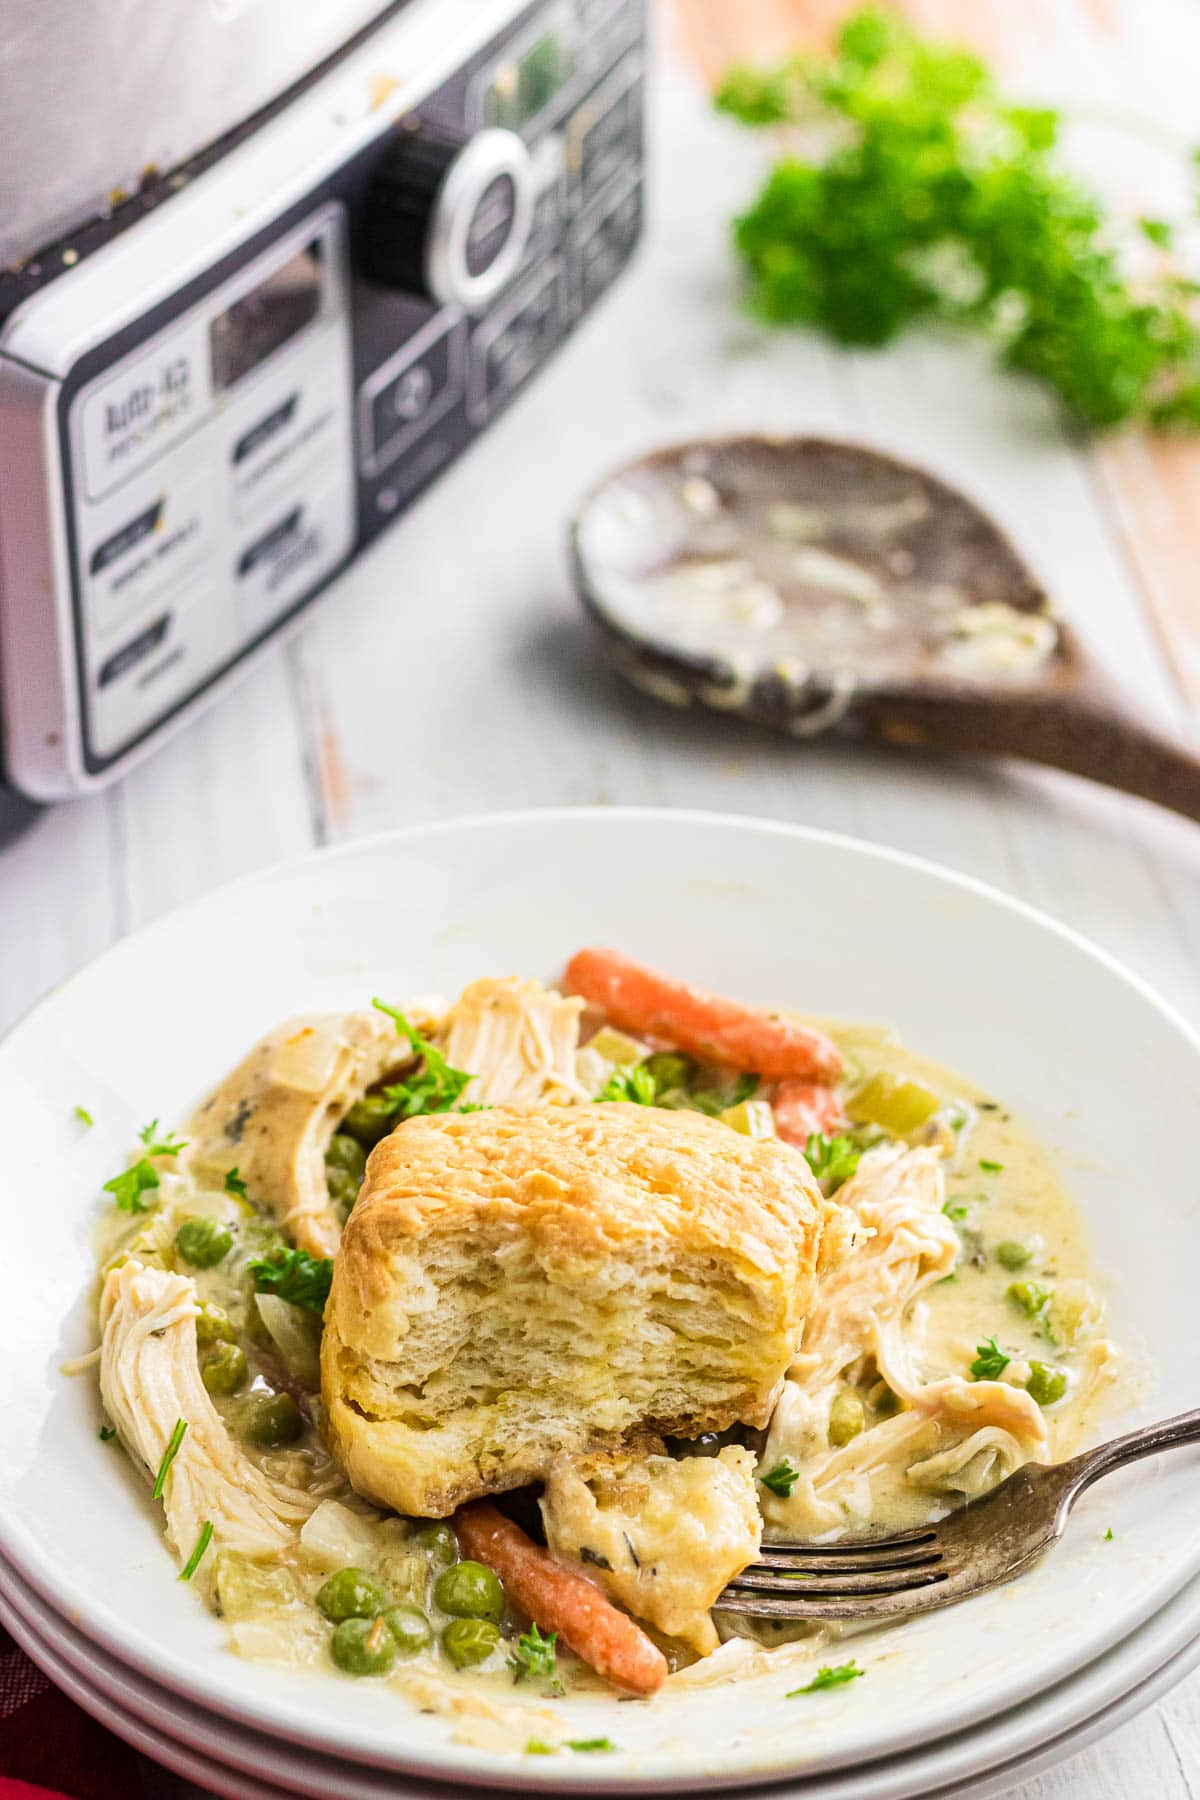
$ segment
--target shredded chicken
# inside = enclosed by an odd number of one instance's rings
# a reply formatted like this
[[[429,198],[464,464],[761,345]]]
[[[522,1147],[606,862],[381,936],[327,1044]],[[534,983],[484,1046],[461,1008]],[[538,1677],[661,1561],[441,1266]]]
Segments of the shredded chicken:
[[[199,1375],[194,1321],[198,1310],[194,1285],[185,1277],[130,1261],[108,1273],[101,1296],[100,1319],[102,1333],[100,1383],[103,1405],[128,1454],[154,1480],[179,1419],[188,1427],[166,1475],[162,1491],[167,1540],[181,1564],[190,1556],[207,1521],[213,1524],[213,1544],[256,1556],[278,1551],[294,1541],[297,1530],[319,1502],[318,1494],[274,1480],[262,1473],[232,1441]],[[204,1565],[206,1579],[214,1561],[210,1555]]]
[[[865,1155],[855,1175],[840,1191],[837,1198],[859,1223],[856,1246],[822,1281],[797,1356],[774,1414],[761,1464],[767,1470],[785,1458],[801,1472],[787,1495],[762,1495],[769,1523],[794,1536],[818,1535],[872,1517],[890,1488],[893,1501],[915,1488],[969,1498],[987,1490],[1031,1457],[1045,1454],[1048,1439],[1041,1410],[1025,1392],[1003,1381],[969,1381],[956,1375],[926,1384],[915,1366],[921,1333],[913,1328],[913,1303],[926,1287],[950,1273],[959,1252],[959,1237],[942,1211],[942,1161],[934,1150],[889,1147]],[[829,1441],[830,1414],[840,1378],[871,1363],[905,1409],[834,1448]]]
[[[838,1204],[857,1220],[855,1249],[823,1278],[804,1328],[801,1350],[788,1374],[809,1392],[823,1389],[862,1354],[873,1353],[882,1375],[898,1394],[911,1385],[904,1372],[903,1318],[910,1304],[923,1289],[952,1271],[961,1245],[953,1225],[942,1213],[943,1185],[941,1160],[935,1150],[888,1147],[864,1156],[855,1175],[837,1193]]]
[[[536,981],[512,978],[483,978],[469,985],[448,1012],[439,1035],[441,1049],[452,1067],[470,1071],[473,1078],[463,1096],[467,1102],[481,1105],[592,1098],[576,1079],[575,1062],[583,1001],[546,988]]]

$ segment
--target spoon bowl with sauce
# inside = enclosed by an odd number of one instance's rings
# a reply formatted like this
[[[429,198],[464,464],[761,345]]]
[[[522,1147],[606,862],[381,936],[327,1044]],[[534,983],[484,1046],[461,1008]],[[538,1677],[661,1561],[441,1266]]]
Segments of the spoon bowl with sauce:
[[[662,448],[607,475],[582,501],[571,526],[576,586],[615,666],[640,689],[678,707],[695,703],[758,721],[803,740],[831,731],[929,750],[1016,756],[1084,775],[1200,819],[1200,760],[1145,722],[1101,671],[1003,531],[967,496],[916,466],[858,445],[812,437],[733,437]]]

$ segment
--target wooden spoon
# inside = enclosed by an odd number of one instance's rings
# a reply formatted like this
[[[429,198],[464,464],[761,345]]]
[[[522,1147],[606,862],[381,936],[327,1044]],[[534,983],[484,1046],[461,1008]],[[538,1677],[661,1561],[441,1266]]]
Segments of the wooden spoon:
[[[1002,530],[968,498],[924,470],[854,444],[814,438],[737,437],[662,448],[606,476],[583,500],[571,525],[573,564],[579,591],[616,667],[639,688],[677,706],[699,703],[807,738],[832,731],[930,750],[1015,756],[1076,773],[1157,802],[1200,822],[1200,759],[1148,725],[1101,672],[1072,629],[1055,617],[1049,597]]]

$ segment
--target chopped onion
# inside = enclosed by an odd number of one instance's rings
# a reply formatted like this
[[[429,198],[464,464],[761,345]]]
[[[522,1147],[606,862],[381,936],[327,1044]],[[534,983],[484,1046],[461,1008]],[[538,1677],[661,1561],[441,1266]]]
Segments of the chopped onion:
[[[279,1352],[289,1373],[307,1388],[315,1392],[320,1386],[320,1362],[319,1357],[320,1323],[314,1314],[271,1294],[256,1294],[255,1303],[262,1322]]]

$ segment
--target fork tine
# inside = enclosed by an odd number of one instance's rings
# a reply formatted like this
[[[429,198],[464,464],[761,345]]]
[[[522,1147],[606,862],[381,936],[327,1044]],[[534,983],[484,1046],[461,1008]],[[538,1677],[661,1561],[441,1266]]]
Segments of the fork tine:
[[[868,1535],[823,1542],[815,1541],[800,1542],[764,1539],[763,1552],[828,1557],[854,1556],[868,1552],[883,1554],[937,1541],[937,1530],[932,1526],[926,1526],[898,1533],[873,1537]]]
[[[812,1573],[833,1580],[840,1579],[842,1573],[880,1571],[917,1567],[940,1560],[941,1554],[932,1535],[927,1543],[908,1546],[890,1554],[861,1547],[857,1553],[834,1559],[811,1555],[803,1546],[791,1546],[787,1554],[779,1554],[773,1545],[765,1549],[751,1569]]]
[[[789,1580],[787,1575],[751,1568],[746,1570],[731,1583],[722,1596],[720,1605],[728,1594],[769,1594],[801,1601],[811,1598],[827,1598],[880,1595],[912,1591],[944,1581],[949,1573],[937,1558],[919,1567],[813,1575]]]
[[[835,1598],[810,1597],[799,1592],[795,1597],[759,1594],[723,1593],[717,1603],[716,1610],[760,1618],[774,1618],[795,1623],[824,1619],[866,1619],[908,1615],[944,1604],[939,1598],[943,1590],[939,1587],[910,1592]],[[945,1598],[955,1597],[948,1590]]]

